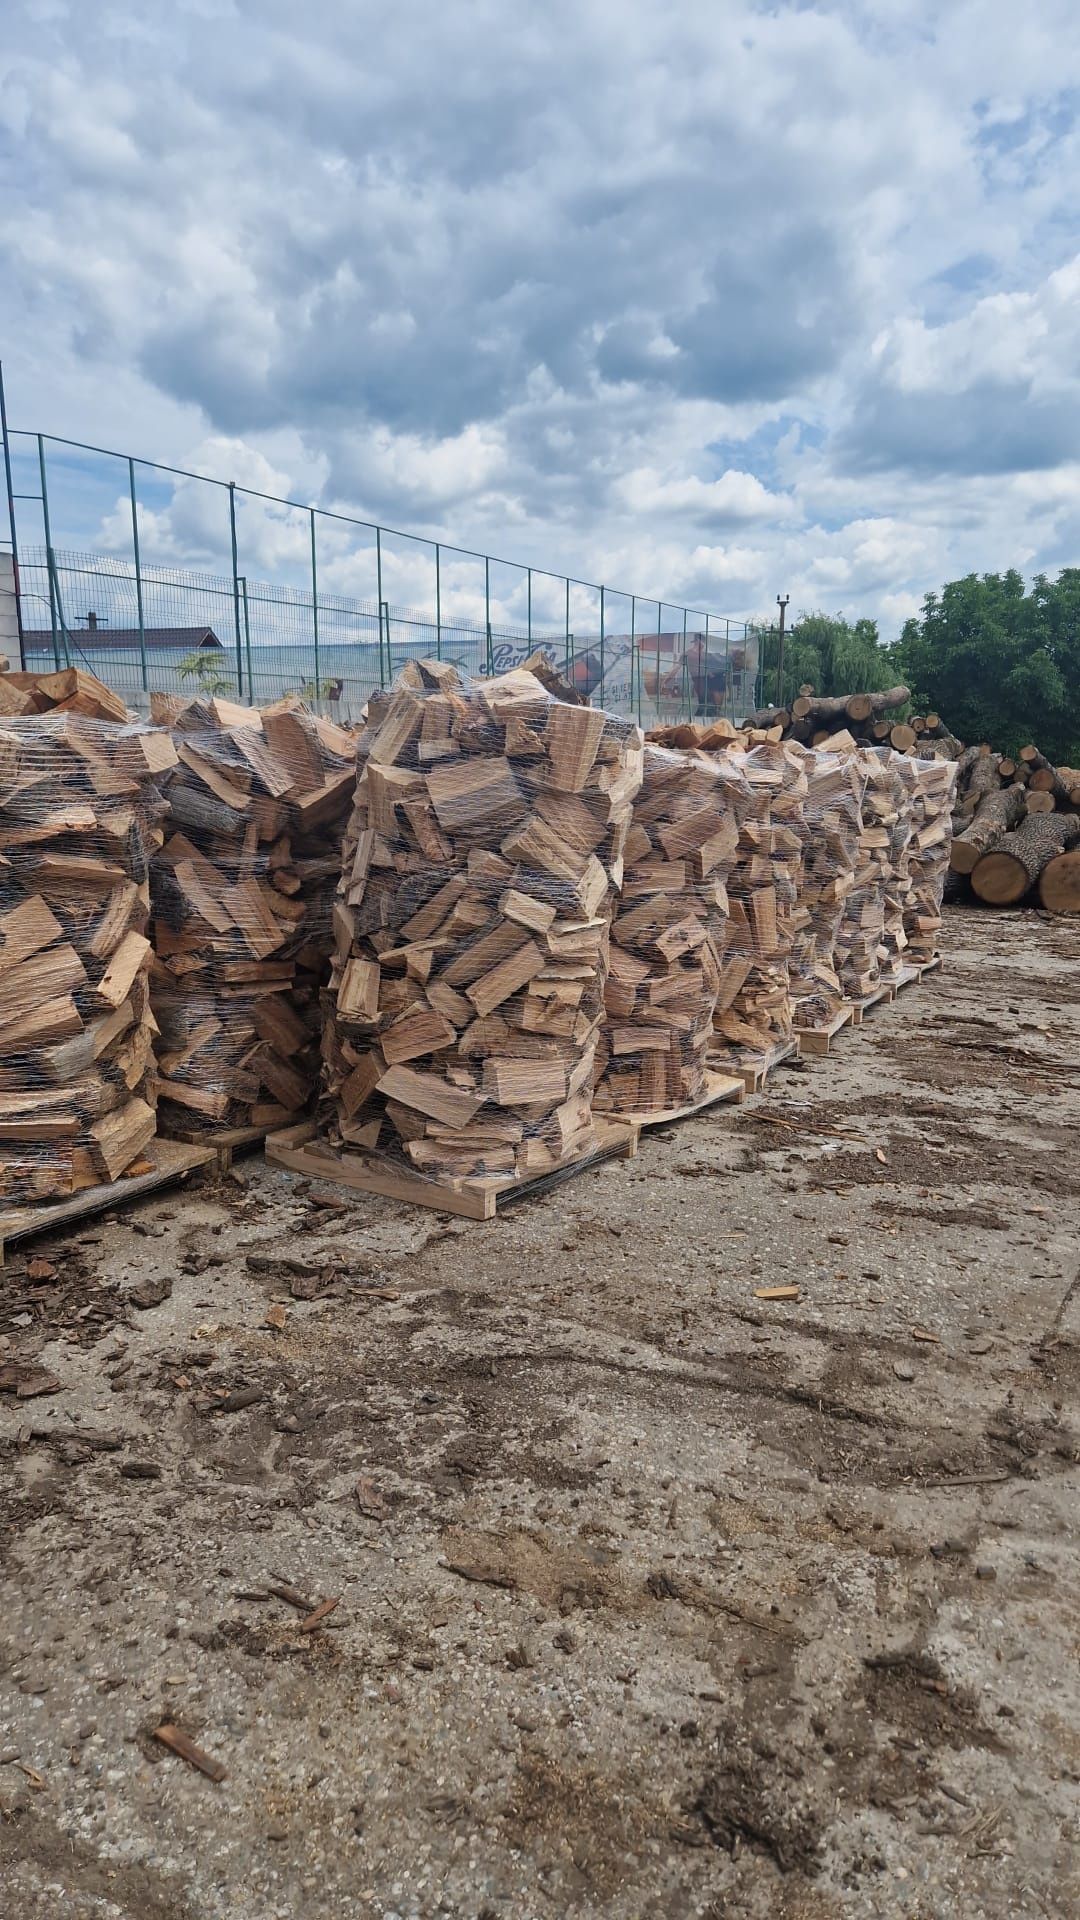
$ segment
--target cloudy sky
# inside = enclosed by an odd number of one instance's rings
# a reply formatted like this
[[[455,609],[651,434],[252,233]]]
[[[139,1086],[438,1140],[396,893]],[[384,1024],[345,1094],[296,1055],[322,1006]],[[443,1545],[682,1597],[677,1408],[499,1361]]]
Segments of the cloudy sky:
[[[888,639],[929,588],[971,569],[1051,569],[1080,559],[1080,45],[1075,0],[848,0],[758,4],[753,0],[548,0],[546,5],[348,0],[7,0],[0,58],[0,340],[14,422],[153,457],[672,601],[739,615],[770,613],[781,590],[800,608],[876,615]],[[157,487],[143,513],[149,555],[213,563],[223,523],[209,489]],[[300,517],[251,509],[242,527],[246,571],[288,574],[304,550]],[[115,472],[68,507],[55,540],[123,543],[122,487]],[[369,556],[342,534],[325,555],[332,582],[362,592]]]

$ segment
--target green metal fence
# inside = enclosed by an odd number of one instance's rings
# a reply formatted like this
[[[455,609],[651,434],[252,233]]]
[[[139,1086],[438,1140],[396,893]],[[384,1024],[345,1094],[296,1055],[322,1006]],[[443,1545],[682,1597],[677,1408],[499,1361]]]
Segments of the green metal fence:
[[[48,435],[11,428],[2,420],[22,659],[27,667],[84,664],[138,707],[152,690],[212,689],[258,703],[294,690],[343,718],[355,717],[373,688],[388,685],[405,659],[430,655],[453,660],[474,677],[505,671],[538,647],[597,703],[652,724],[690,717],[740,717],[758,703],[759,633],[754,624],[529,567],[190,472]]]

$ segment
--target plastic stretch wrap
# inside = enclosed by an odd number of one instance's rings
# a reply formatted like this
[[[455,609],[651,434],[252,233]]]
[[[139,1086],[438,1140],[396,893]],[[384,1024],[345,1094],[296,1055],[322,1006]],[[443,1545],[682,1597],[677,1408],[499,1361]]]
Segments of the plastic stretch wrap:
[[[531,672],[520,670],[466,687],[453,666],[410,662],[389,694],[373,696],[359,754],[356,793],[335,917],[335,959],[323,1037],[326,1094],[319,1125],[327,1140],[377,1156],[382,1167],[448,1185],[501,1186],[543,1174],[594,1149],[591,1099],[607,972],[613,882],[621,880],[623,848],[642,774],[643,740],[637,727],[596,710],[554,701]]]
[[[860,858],[863,801],[867,775],[859,755],[816,751],[807,754],[807,790],[804,824],[804,856],[800,880],[797,921],[791,961],[791,980],[796,1026],[812,1029],[825,1028],[843,1008],[845,993],[837,966],[836,947],[847,904],[854,890]]]
[[[158,1045],[161,1132],[209,1137],[243,1128],[283,1125],[303,1111],[316,1093],[319,1073],[319,992],[329,973],[332,901],[340,873],[341,845],[354,782],[355,738],[337,725],[310,714],[294,696],[260,712],[223,701],[154,696],[154,710],[170,724],[178,762],[163,785],[169,808],[167,836],[152,866],[154,968],[151,997],[161,1036]]]
[[[141,1156],[155,1134],[152,1039],[148,978],[149,859],[161,836],[162,802],[155,782],[176,759],[169,736],[146,725],[121,725],[69,711],[0,720],[0,1189],[4,1203],[57,1198],[117,1178]]]
[[[794,742],[764,745],[723,756],[724,761],[742,774],[751,789],[752,806],[741,824],[736,855],[728,884],[729,906],[728,938],[714,1019],[713,1058],[722,1065],[722,1056],[762,1056],[791,1041],[793,1025],[790,961],[798,912],[798,895],[803,855],[803,819],[807,790],[806,751]]]
[[[614,920],[594,1108],[620,1115],[657,1113],[691,1104],[702,1096],[727,932],[728,906],[727,883],[738,849],[740,829],[756,808],[755,794],[745,776],[729,762],[703,752],[681,752],[646,746],[643,778],[626,843],[623,882]]]
[[[935,957],[942,920],[942,896],[950,859],[953,832],[952,819],[957,780],[957,763],[935,758],[913,760],[917,778],[913,795],[912,830],[908,848],[908,881],[903,913],[909,961],[923,965]]]
[[[861,750],[856,757],[865,774],[858,861],[853,888],[847,898],[837,939],[837,964],[846,999],[858,1001],[898,974],[907,940],[902,924],[907,887],[907,854],[912,828],[912,808],[908,757],[887,748]]]

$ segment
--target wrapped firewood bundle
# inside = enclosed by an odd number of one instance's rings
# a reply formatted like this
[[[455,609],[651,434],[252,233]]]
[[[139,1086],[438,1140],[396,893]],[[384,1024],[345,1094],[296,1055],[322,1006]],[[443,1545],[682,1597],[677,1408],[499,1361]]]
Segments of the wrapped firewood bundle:
[[[639,729],[602,711],[555,701],[531,672],[520,670],[467,687],[449,664],[410,662],[390,693],[373,696],[359,751],[356,792],[335,916],[335,957],[323,1036],[326,1097],[320,1108],[320,1130],[330,1143],[363,1150],[380,1166],[456,1188],[496,1188],[547,1172],[593,1151],[592,1090],[603,1011],[614,884],[621,880],[624,844],[642,774],[643,744]]]
[[[808,1029],[826,1028],[843,1008],[845,995],[837,965],[837,942],[847,903],[855,887],[860,855],[865,771],[857,754],[816,751],[807,758],[808,789],[805,803],[802,870],[799,883],[798,918],[791,959],[791,983],[796,1027]]]
[[[161,1132],[176,1137],[210,1138],[238,1130],[284,1125],[305,1110],[316,1093],[319,1075],[319,993],[329,974],[332,908],[354,779],[354,736],[312,713],[293,695],[260,712],[225,701],[154,695],[153,711],[170,725],[178,762],[162,786],[169,810],[166,837],[153,863],[153,1010],[160,1028],[158,1089]]]
[[[723,756],[749,784],[752,805],[740,824],[738,842],[728,885],[729,906],[728,935],[713,1023],[712,1055],[719,1065],[731,1055],[761,1056],[791,1041],[793,1025],[790,961],[795,930],[807,917],[798,900],[804,837],[803,817],[808,786],[805,750],[796,742],[774,743]]]
[[[912,801],[911,835],[907,851],[907,884],[903,915],[908,960],[919,966],[935,958],[942,921],[942,896],[952,848],[952,820],[957,776],[955,762],[921,758],[911,761],[916,777]]]
[[[139,1160],[156,1133],[149,978],[149,862],[162,837],[159,780],[177,759],[169,735],[146,725],[122,725],[69,710],[0,719],[0,1194],[6,1203],[53,1199],[116,1179]]]
[[[876,750],[862,749],[857,757],[865,774],[858,859],[853,887],[846,900],[836,945],[837,965],[846,998],[857,1001],[867,997],[898,974],[906,944],[903,919],[907,887],[907,851],[912,829],[912,803],[902,770],[913,763],[888,747]]]
[[[731,762],[704,752],[682,752],[646,746],[642,781],[626,843],[623,881],[614,920],[594,1109],[622,1115],[658,1113],[692,1104],[702,1096],[727,932],[727,881],[738,850],[740,829],[757,804],[748,780]]]
[[[888,826],[888,848],[883,864],[883,920],[880,958],[883,980],[896,980],[907,961],[908,937],[905,924],[911,837],[913,832],[918,785],[916,762],[910,755],[885,747],[871,753],[871,759],[881,762],[884,778],[883,793],[887,792],[890,804],[880,818]]]

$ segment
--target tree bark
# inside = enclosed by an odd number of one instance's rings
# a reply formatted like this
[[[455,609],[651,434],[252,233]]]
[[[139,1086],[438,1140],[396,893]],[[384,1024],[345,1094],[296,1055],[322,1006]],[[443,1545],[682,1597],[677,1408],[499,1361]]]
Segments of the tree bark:
[[[793,720],[807,719],[817,728],[840,719],[856,724],[862,724],[904,704],[910,699],[910,691],[907,687],[897,686],[881,692],[819,698],[801,695],[792,702],[791,713]]]
[[[1080,816],[1054,814],[1029,816],[993,849],[982,856],[971,874],[972,887],[979,898],[992,905],[1012,905],[1022,900],[1052,859],[1068,850],[1080,840]]]
[[[1023,819],[1025,811],[1025,789],[1018,784],[988,794],[983,798],[974,817],[961,836],[954,839],[950,859],[952,870],[961,874],[970,874],[983,854],[989,852],[1015,826]]]

